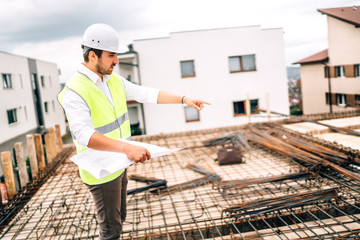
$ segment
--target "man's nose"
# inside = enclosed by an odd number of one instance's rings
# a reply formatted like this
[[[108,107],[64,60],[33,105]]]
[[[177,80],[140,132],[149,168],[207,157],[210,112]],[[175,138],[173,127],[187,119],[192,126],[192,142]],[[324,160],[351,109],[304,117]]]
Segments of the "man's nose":
[[[120,63],[119,62],[119,60],[115,54],[114,60],[113,58],[113,63],[116,64]]]

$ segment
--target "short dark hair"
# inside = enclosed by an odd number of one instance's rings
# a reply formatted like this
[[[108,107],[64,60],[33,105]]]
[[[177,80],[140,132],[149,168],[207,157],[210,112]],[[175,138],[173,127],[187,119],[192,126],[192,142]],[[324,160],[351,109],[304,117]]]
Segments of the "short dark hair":
[[[100,59],[103,51],[103,50],[96,49],[92,48],[89,48],[83,55],[84,61],[87,62],[89,61],[89,55],[90,51],[93,51]],[[82,49],[83,49],[86,47],[83,45],[81,45]]]

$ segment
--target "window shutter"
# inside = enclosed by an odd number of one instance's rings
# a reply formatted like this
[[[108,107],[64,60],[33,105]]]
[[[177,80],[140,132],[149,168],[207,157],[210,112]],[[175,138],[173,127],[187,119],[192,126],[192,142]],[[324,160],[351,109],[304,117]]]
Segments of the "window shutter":
[[[345,77],[355,77],[354,66],[355,65],[346,65],[344,66],[345,70]]]
[[[336,95],[337,94],[333,93],[331,95],[331,102],[332,100],[331,104],[333,105],[336,105],[337,103]]]
[[[324,66],[324,74],[325,78],[328,78],[328,66]]]
[[[355,94],[347,94],[346,98],[347,100],[347,105],[350,106],[355,106]]]
[[[345,94],[344,93],[345,97],[345,104],[348,104],[348,96]]]
[[[327,91],[325,94],[325,99],[326,105],[329,105],[329,94]]]
[[[329,69],[331,79],[332,78],[336,77],[335,70],[335,66],[330,66]]]

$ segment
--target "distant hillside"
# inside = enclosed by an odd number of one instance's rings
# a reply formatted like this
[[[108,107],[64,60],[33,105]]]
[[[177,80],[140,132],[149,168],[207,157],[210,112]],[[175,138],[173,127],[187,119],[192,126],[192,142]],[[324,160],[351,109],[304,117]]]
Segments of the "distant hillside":
[[[296,79],[296,80],[300,79],[300,67],[287,67],[287,78],[290,79]]]

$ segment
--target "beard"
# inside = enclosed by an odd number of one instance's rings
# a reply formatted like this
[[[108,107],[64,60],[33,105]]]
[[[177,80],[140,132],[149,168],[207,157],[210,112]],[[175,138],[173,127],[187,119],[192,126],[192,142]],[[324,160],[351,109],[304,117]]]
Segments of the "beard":
[[[107,68],[101,61],[99,58],[98,61],[96,65],[95,66],[96,69],[98,73],[100,73],[102,75],[108,75],[112,74],[113,68],[116,65],[111,65],[111,66]]]

